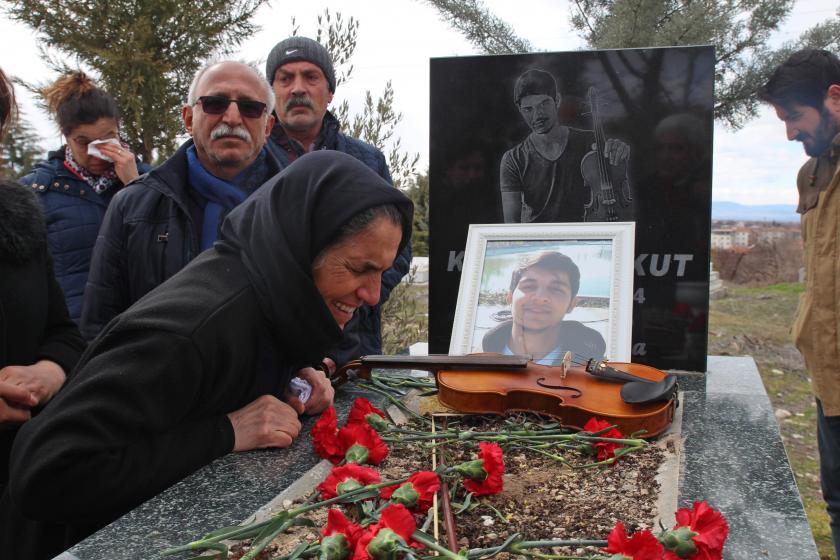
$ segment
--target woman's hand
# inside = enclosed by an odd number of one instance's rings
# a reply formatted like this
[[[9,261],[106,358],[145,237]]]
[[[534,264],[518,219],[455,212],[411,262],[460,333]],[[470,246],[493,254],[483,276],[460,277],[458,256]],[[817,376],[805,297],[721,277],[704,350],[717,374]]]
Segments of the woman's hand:
[[[123,184],[126,184],[138,177],[139,173],[137,168],[135,155],[126,147],[108,143],[103,143],[96,146],[102,153],[113,160],[114,170],[117,175]]]
[[[63,385],[66,379],[65,371],[56,363],[49,360],[42,360],[30,366],[8,366],[0,370],[0,382],[17,387],[26,391],[34,397],[35,401],[31,406],[43,405],[53,397]]]
[[[37,406],[37,400],[35,396],[26,389],[7,382],[0,381],[0,428],[6,426],[22,424],[31,418],[31,407]],[[4,368],[1,372],[9,368]]]
[[[287,391],[284,397],[286,402],[301,414],[305,414],[312,415],[321,413],[333,404],[335,391],[330,381],[326,376],[323,371],[308,367],[298,371],[295,375],[308,383],[312,389],[309,399],[304,403],[299,400],[296,394]]]
[[[28,391],[34,396],[37,401],[33,406],[45,404],[54,396],[63,385],[66,379],[65,371],[56,363],[49,360],[42,360],[30,366],[8,366],[0,370],[0,381],[19,387]]]
[[[234,451],[243,451],[262,448],[283,448],[288,447],[299,433],[301,427],[297,413],[291,406],[270,395],[263,395],[244,407],[227,415],[232,425],[235,436]]]

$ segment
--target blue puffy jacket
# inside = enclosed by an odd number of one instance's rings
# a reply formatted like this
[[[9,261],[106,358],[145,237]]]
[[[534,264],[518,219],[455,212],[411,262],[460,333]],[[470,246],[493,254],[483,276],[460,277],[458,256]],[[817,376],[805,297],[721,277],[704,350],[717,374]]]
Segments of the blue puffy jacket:
[[[82,299],[90,267],[92,251],[107,207],[112,197],[123,185],[118,184],[99,195],[92,188],[65,165],[65,146],[57,150],[50,152],[47,160],[37,164],[31,173],[19,179],[20,183],[31,188],[40,195],[46,218],[49,249],[53,258],[55,275],[63,291],[71,319],[78,324],[81,315]],[[141,174],[149,170],[149,166],[138,162],[138,169]]]
[[[411,262],[411,246],[409,242],[397,256],[391,268],[383,273],[379,303],[373,307],[365,305],[358,309],[354,318],[345,330],[346,335],[341,344],[330,354],[340,362],[363,355],[382,354],[381,327],[381,307],[388,299],[391,291],[409,271]],[[322,131],[312,150],[327,149],[339,151],[352,156],[366,165],[391,184],[393,183],[384,155],[376,147],[341,133],[338,120],[328,111],[324,118]],[[282,169],[290,164],[289,151],[294,152],[298,156],[303,155],[303,149],[298,143],[290,140],[281,125],[276,124],[273,129],[267,145],[280,164]],[[349,333],[358,332],[358,341],[353,340]]]

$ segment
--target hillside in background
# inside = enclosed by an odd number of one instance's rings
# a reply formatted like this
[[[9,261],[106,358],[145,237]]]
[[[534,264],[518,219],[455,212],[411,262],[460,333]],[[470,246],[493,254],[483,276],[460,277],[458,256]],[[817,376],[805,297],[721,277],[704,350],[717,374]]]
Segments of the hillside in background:
[[[796,206],[791,204],[759,205],[746,205],[732,202],[720,201],[712,201],[712,219],[717,220],[738,221],[799,222],[800,218],[796,211]]]

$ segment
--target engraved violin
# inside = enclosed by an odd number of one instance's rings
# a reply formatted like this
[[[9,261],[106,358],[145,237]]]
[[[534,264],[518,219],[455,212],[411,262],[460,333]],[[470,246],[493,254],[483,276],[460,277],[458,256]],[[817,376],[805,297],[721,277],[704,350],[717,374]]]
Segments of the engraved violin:
[[[612,222],[632,219],[632,212],[629,208],[632,198],[627,181],[627,162],[622,162],[616,165],[611,165],[605,156],[606,141],[597,104],[596,90],[590,86],[587,94],[595,137],[594,149],[583,156],[580,164],[582,176],[590,194],[589,200],[584,206],[584,221],[603,221]]]
[[[590,360],[583,364],[573,365],[568,352],[561,364],[554,366],[537,365],[526,356],[482,353],[464,356],[433,355],[429,356],[364,356],[343,366],[335,375],[346,380],[348,370],[354,370],[363,377],[368,376],[371,369],[418,369],[434,372],[437,385],[439,402],[459,412],[482,414],[502,414],[521,411],[543,414],[556,418],[563,426],[580,430],[591,417],[596,416],[616,425],[624,434],[639,433],[638,437],[649,438],[659,435],[670,426],[678,403],[676,377],[648,365]]]

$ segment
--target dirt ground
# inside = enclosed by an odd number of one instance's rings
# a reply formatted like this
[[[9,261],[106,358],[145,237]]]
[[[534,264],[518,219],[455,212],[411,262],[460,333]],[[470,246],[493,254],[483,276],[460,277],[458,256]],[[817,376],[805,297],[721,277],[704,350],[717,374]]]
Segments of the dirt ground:
[[[807,515],[822,559],[835,559],[827,516],[820,492],[818,455],[816,439],[816,407],[811,393],[809,378],[800,355],[790,341],[790,331],[799,296],[804,291],[804,284],[788,283],[759,288],[751,288],[727,286],[727,297],[711,301],[709,331],[709,355],[750,355],[755,359],[771,401],[776,410],[783,439],[804,504]]]
[[[655,479],[664,454],[657,446],[650,446],[642,450],[626,455],[614,465],[583,469],[570,467],[525,448],[505,453],[504,492],[475,501],[480,506],[460,513],[456,518],[457,540],[460,547],[479,548],[498,545],[516,532],[530,540],[555,539],[605,539],[617,521],[622,521],[628,530],[653,529],[659,484]],[[421,468],[430,469],[431,454],[429,449],[406,445],[394,447],[382,472],[384,476],[395,476]],[[464,417],[461,427],[485,431],[503,431],[506,423],[500,417]],[[439,448],[450,465],[474,459],[474,454],[460,445],[450,444]],[[560,451],[571,465],[580,466],[592,462],[592,456],[573,451]],[[425,466],[417,464],[422,456],[428,462]]]

